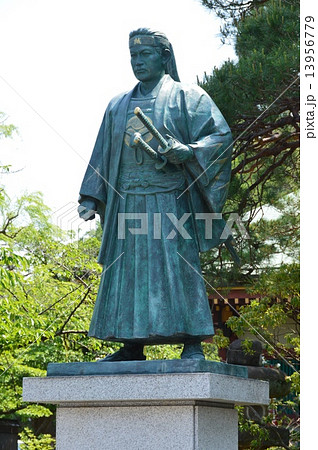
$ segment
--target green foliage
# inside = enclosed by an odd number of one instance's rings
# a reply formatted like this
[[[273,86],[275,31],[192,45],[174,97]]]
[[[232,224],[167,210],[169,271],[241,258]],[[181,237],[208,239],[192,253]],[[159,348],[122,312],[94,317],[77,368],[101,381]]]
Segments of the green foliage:
[[[258,340],[262,335],[262,339],[266,346],[266,350],[269,355],[277,356],[298,358],[300,345],[299,330],[300,323],[299,310],[300,304],[299,283],[299,264],[282,265],[278,270],[269,270],[261,274],[259,278],[249,290],[252,293],[263,296],[258,300],[254,300],[248,305],[241,307],[239,311],[240,315],[229,318],[227,323],[236,334],[240,336],[249,333],[253,333]]]
[[[298,201],[299,179],[299,85],[297,77],[299,70],[299,5],[297,1],[264,0],[259,2],[234,0],[230,4],[223,0],[202,1],[204,5],[215,10],[217,14],[225,20],[231,20],[231,31],[235,44],[238,60],[225,62],[220,68],[215,68],[211,76],[206,75],[201,85],[212,97],[221,110],[228,122],[235,138],[234,145],[231,182],[224,215],[234,212],[239,214],[249,234],[249,239],[242,238],[239,233],[235,236],[242,264],[241,270],[234,267],[228,254],[224,249],[210,252],[202,256],[202,264],[211,284],[219,286],[250,282],[264,267],[278,264],[275,255],[283,255],[284,261],[295,261],[298,257],[299,215]],[[269,219],[270,215],[279,217]]]
[[[250,285],[255,285],[257,279],[263,272],[265,277],[274,270],[279,270],[282,263],[292,265],[299,262],[299,231],[300,227],[299,206],[299,194],[295,193],[276,201],[275,208],[265,206],[259,209],[255,219],[246,227],[250,238],[245,240],[234,226],[234,234],[242,263],[240,268],[234,265],[227,250],[223,247],[215,251],[205,253],[201,255],[201,261],[204,277],[210,282],[209,293],[214,294],[212,287],[231,286],[239,284]],[[287,270],[283,272],[287,289],[289,285],[289,274]]]
[[[0,139],[3,138],[12,138],[17,131],[17,128],[12,124],[7,124],[5,123],[7,119],[6,115],[2,112],[0,112]],[[10,170],[11,165],[7,164],[4,164],[0,159],[0,174],[3,173],[8,173]],[[2,201],[4,195],[4,191],[0,184],[0,206]]]
[[[226,348],[230,345],[230,341],[228,337],[225,337],[220,329],[216,329],[215,331],[215,335],[213,337],[213,346],[211,346],[210,342],[209,344],[205,344],[203,343],[204,348],[204,352],[205,354],[212,350],[213,351],[214,350],[214,353],[213,357],[206,359],[219,360],[221,359],[215,354],[221,349]],[[214,349],[213,348],[214,345]]]
[[[145,354],[147,359],[152,360],[158,360],[165,359],[169,360],[174,359],[179,359],[182,351],[182,345],[157,345],[153,346],[149,346],[145,347],[144,354]]]
[[[33,433],[31,429],[25,426],[24,430],[20,433],[20,437],[23,443],[21,445],[21,450],[51,450],[55,448],[55,440],[48,434],[41,434],[37,436]]]
[[[235,408],[238,412],[239,420],[239,431],[243,432],[247,432],[251,434],[253,438],[250,444],[250,449],[258,449],[264,442],[269,437],[269,433],[264,426],[265,425],[265,421],[262,423],[258,423],[251,420],[246,420],[244,413],[244,407],[240,406],[236,406]]]
[[[4,247],[0,247],[0,286],[6,289],[12,288],[19,282],[21,278],[20,273],[15,271],[14,269],[18,268],[21,270],[25,270],[27,266],[27,262],[24,257],[13,253],[10,247],[2,246]]]
[[[29,404],[22,402],[22,377],[45,376],[48,362],[89,361],[96,360],[115,350],[106,343],[87,337],[89,324],[96,297],[101,269],[96,260],[100,242],[92,233],[77,242],[70,242],[69,236],[50,222],[50,211],[43,203],[42,196],[38,193],[22,195],[16,202],[12,202],[3,190],[0,205],[0,248],[1,253],[0,270],[1,274],[0,291],[0,312],[1,316],[0,329],[0,417],[17,419],[22,426],[27,425],[34,428],[32,432],[25,431],[22,438],[28,448],[52,448],[49,436],[38,436],[36,422],[55,413],[54,407]]]
[[[237,56],[235,61],[228,60],[220,67],[214,69],[211,75],[206,75],[200,85],[209,93],[221,110],[229,124],[234,138],[231,180],[225,214],[239,212],[250,238],[245,240],[238,232],[235,236],[242,264],[240,268],[234,266],[227,251],[223,248],[204,254],[201,258],[204,275],[212,287],[245,285],[259,300],[240,308],[239,313],[228,319],[227,324],[238,337],[251,337],[263,341],[268,356],[292,365],[299,360],[299,167],[299,0],[202,0],[202,4],[216,13],[223,21],[221,32],[224,40],[234,43]],[[271,406],[272,411],[265,419],[266,423],[288,428],[291,432],[290,449],[298,445],[299,375],[297,371],[290,375],[292,398],[280,400],[274,399]],[[265,425],[245,420],[241,413],[240,423],[242,428],[248,429],[255,437],[250,448],[260,448]],[[250,340],[245,340],[244,344],[246,351],[251,346]],[[287,407],[293,412],[293,416],[283,413]]]
[[[270,56],[272,51],[276,52],[278,48],[288,50],[288,44],[291,44],[291,54],[295,55],[295,49],[299,51],[298,39],[299,41],[299,28],[295,26],[298,22],[297,18],[297,14],[299,10],[299,3],[294,1],[286,2],[278,0],[266,1],[266,5],[262,8],[254,9],[248,19],[238,22],[236,37],[236,52],[240,57],[249,56],[254,50],[259,48],[263,49],[263,53]]]
[[[249,335],[262,341],[268,356],[289,365],[291,375],[287,376],[286,381],[291,381],[291,390],[288,398],[278,399],[272,399],[270,410],[261,423],[256,423],[252,421],[247,421],[242,415],[240,421],[241,430],[247,430],[256,436],[251,444],[251,448],[257,448],[263,438],[262,434],[265,424],[269,425],[286,428],[290,431],[290,448],[297,448],[299,440],[299,373],[295,367],[295,361],[299,361],[300,344],[299,327],[299,308],[300,304],[299,285],[299,264],[295,264],[283,265],[277,270],[263,272],[250,291],[262,296],[259,301],[253,301],[248,305],[240,308],[239,315],[228,318],[227,325],[239,336]]]
[[[4,137],[5,138],[12,137],[15,131],[16,132],[17,132],[17,128],[12,124],[5,124],[5,122],[7,119],[6,115],[2,112],[0,112],[0,138]]]
[[[23,377],[40,376],[44,376],[45,372],[42,370],[33,368],[18,362],[17,361],[10,351],[1,352],[0,361],[0,369],[1,373],[0,386],[0,403],[1,407],[0,414],[0,418],[18,418],[22,419],[50,416],[52,413],[50,409],[39,405],[28,405],[21,400],[22,392],[22,383]]]
[[[231,39],[237,35],[237,29],[243,21],[247,19],[251,15],[257,15],[259,12],[261,15],[264,9],[265,11],[272,0],[201,0],[201,3],[207,8],[213,11],[218,17],[222,19],[222,25],[220,29],[222,42],[231,42]],[[299,0],[277,0],[276,3],[280,6],[299,6]],[[278,24],[282,23],[278,15],[276,18],[276,23]],[[291,33],[296,30],[291,29]],[[265,37],[270,40],[269,36]]]

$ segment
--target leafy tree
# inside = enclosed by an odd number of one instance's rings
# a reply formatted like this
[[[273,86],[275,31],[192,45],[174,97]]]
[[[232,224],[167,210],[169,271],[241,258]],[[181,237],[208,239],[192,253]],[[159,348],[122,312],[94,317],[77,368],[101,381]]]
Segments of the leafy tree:
[[[212,9],[231,26],[226,35],[230,35],[234,40],[238,61],[226,61],[220,68],[215,68],[210,76],[206,75],[200,84],[212,97],[220,107],[233,132],[234,144],[231,184],[225,213],[239,213],[250,236],[248,240],[237,237],[238,247],[242,261],[241,276],[255,274],[266,259],[266,254],[269,250],[266,236],[261,236],[257,221],[260,216],[264,214],[264,207],[279,208],[283,198],[299,190],[299,45],[299,5],[297,0],[259,0],[243,2],[239,0],[206,0],[201,3]],[[210,262],[209,271],[212,280],[227,279],[231,265],[225,252],[207,255],[208,260],[203,259],[203,265]],[[237,280],[240,273],[234,270],[229,276]]]
[[[23,195],[14,205],[6,195],[1,205],[0,220],[3,224],[0,230],[0,238],[2,257],[0,267],[1,273],[0,298],[1,329],[0,338],[0,418],[14,418],[30,426],[30,419],[34,425],[37,418],[52,416],[54,408],[22,403],[22,378],[28,376],[45,376],[48,361],[78,361],[93,360],[109,350],[95,339],[88,342],[87,332],[98,283],[98,275],[101,269],[95,261],[99,243],[94,236],[77,243],[69,243],[63,233],[49,222],[48,210],[43,204],[41,194]],[[24,437],[28,436],[28,442],[34,441],[35,448],[46,448],[42,437],[41,445],[37,442],[32,433],[26,431]]]
[[[221,30],[222,41],[225,42],[232,37],[236,35],[237,27],[238,23],[242,20],[253,11],[258,9],[265,4],[269,0],[201,0],[203,5],[209,9],[214,11],[218,17],[222,19],[222,23]]]
[[[202,0],[202,4],[213,11],[223,20],[222,33],[223,42],[229,41],[234,44],[237,56],[237,61],[228,61],[205,77],[200,83],[220,107],[232,130],[234,139],[232,174],[226,213],[238,212],[249,234],[249,239],[243,239],[238,233],[236,240],[242,263],[240,268],[234,267],[225,249],[201,255],[205,278],[215,287],[242,284],[262,298],[242,308],[227,321],[227,325],[239,336],[252,335],[264,343],[268,358],[273,358],[298,367],[299,355],[299,77],[299,0]],[[299,377],[298,370],[291,375],[293,399],[281,401],[273,400],[272,411],[263,421],[270,423],[275,419],[275,423],[290,429],[292,433],[290,447],[297,446]],[[256,437],[251,448],[260,448],[263,430],[257,423],[247,421],[241,417],[240,423],[242,428],[247,427]],[[294,418],[282,413],[283,406],[294,410]]]

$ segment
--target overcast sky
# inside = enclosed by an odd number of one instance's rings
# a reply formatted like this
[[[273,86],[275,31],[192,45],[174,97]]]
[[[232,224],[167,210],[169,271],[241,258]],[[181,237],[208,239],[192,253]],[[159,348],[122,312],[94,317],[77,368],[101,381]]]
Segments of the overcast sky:
[[[0,140],[0,162],[13,165],[14,170],[24,169],[19,172],[2,178],[12,197],[25,190],[43,192],[45,201],[54,211],[68,203],[77,201],[79,187],[96,138],[105,108],[112,97],[123,91],[131,89],[137,83],[130,68],[128,44],[128,35],[131,30],[141,27],[149,27],[165,32],[173,45],[180,77],[183,82],[196,82],[196,77],[202,78],[205,72],[209,73],[224,60],[235,57],[233,48],[221,44],[219,32],[220,22],[215,16],[202,6],[200,0],[122,0],[118,1],[90,0],[0,0],[0,31],[1,53],[0,88],[0,110],[7,114],[9,123],[15,124],[19,130],[19,136],[12,140]]]

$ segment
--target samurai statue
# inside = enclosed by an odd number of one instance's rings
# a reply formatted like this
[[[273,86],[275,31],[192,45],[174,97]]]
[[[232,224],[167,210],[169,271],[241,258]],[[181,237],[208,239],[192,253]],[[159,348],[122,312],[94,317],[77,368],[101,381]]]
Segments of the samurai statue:
[[[201,342],[214,334],[213,322],[200,265],[199,254],[228,241],[224,235],[224,220],[214,220],[212,230],[207,230],[208,221],[203,219],[213,213],[220,216],[227,196],[231,169],[232,137],[228,125],[212,99],[198,85],[184,85],[179,79],[172,45],[163,33],[142,28],[130,33],[129,42],[132,69],[138,82],[132,90],[114,97],[106,109],[89,164],[80,189],[79,216],[90,221],[98,212],[103,230],[99,261],[103,267],[98,294],[88,335],[104,340],[123,343],[121,349],[101,360],[106,362],[117,361],[144,360],[144,345],[184,343],[181,359],[205,359]]]

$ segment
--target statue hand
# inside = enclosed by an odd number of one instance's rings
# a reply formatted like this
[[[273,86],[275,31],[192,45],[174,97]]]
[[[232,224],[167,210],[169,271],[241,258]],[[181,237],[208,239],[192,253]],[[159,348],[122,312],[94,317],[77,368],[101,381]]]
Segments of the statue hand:
[[[78,207],[78,211],[80,218],[84,219],[85,221],[92,220],[95,218],[95,214],[97,209],[95,201],[90,199],[84,199]]]
[[[169,138],[169,143],[171,143],[171,147],[172,148],[165,152],[164,151],[164,155],[170,163],[177,164],[181,164],[191,159],[194,155],[192,148],[186,145],[181,143],[177,140],[168,135],[167,136],[168,140]],[[158,149],[159,153],[161,149],[161,153],[162,151],[161,147]]]

